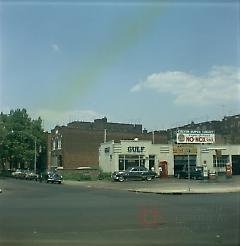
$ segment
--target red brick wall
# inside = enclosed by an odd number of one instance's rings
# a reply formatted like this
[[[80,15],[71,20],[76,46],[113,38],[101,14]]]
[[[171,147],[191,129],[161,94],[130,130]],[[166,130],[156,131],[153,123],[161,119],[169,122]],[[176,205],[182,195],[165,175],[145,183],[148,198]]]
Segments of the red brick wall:
[[[90,167],[97,168],[98,166],[99,150],[100,144],[104,142],[104,130],[93,130],[95,131],[88,130],[84,130],[73,128],[65,128],[67,127],[61,129],[62,135],[62,143],[63,167],[67,169],[70,168],[75,168],[88,166]],[[125,140],[130,139],[139,138],[139,140],[152,140],[152,133],[137,134],[133,133],[127,133],[107,132],[107,141],[113,140],[118,143],[121,140]],[[167,143],[167,137],[159,133],[154,133],[154,143]]]

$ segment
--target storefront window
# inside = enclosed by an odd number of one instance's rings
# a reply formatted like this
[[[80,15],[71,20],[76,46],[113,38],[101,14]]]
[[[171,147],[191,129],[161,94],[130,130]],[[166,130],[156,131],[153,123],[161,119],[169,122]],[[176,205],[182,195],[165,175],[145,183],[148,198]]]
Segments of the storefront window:
[[[119,155],[119,170],[125,170],[131,167],[140,166],[145,166],[145,162],[144,157],[143,155]]]
[[[229,156],[227,155],[223,155],[216,158],[216,155],[214,155],[213,158],[213,167],[225,167],[226,163],[230,162],[229,161]]]

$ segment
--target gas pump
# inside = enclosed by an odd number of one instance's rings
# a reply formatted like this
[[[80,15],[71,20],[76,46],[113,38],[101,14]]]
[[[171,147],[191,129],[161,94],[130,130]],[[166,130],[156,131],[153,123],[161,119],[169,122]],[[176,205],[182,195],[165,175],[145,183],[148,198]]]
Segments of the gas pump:
[[[203,166],[203,176],[204,180],[207,180],[208,178],[208,170],[207,166],[206,161],[204,161]]]
[[[231,163],[227,163],[225,167],[226,169],[226,178],[232,178],[232,164]]]

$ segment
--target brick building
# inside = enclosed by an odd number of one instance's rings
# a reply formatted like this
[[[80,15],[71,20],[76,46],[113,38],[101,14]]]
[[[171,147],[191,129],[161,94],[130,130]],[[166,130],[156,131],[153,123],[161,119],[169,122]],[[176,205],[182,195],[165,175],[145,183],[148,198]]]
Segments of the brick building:
[[[165,131],[161,131],[147,132],[146,130],[142,130],[142,125],[138,124],[133,124],[113,123],[107,122],[107,117],[94,120],[94,122],[81,122],[77,121],[69,123],[67,126],[56,126],[51,132],[49,137],[50,139],[48,149],[48,153],[49,167],[56,168],[56,167],[66,169],[74,169],[87,167],[98,168],[99,151],[99,147],[101,143],[111,140],[117,142],[123,139],[132,139],[137,138],[143,140],[150,140],[157,144],[167,143],[167,135]]]

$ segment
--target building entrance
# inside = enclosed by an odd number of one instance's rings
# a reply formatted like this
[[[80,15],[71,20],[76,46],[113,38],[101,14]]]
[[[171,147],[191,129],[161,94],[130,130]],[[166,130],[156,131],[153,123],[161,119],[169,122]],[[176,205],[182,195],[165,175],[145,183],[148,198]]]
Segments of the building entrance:
[[[232,175],[240,175],[240,155],[232,155]]]
[[[174,176],[177,176],[178,172],[182,170],[184,166],[188,166],[188,156],[186,155],[175,155],[174,158]],[[189,155],[189,159],[190,167],[195,167],[196,165],[196,155]]]

